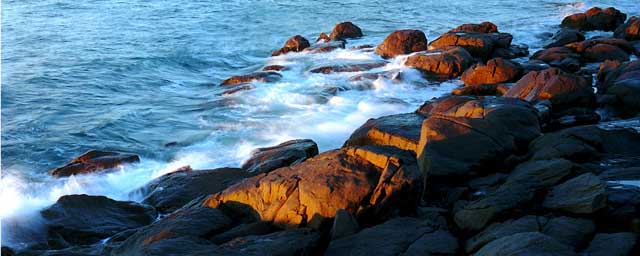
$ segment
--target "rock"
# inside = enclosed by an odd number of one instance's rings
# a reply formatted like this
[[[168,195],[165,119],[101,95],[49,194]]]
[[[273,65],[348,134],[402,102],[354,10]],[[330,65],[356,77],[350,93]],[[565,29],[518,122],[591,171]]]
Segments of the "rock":
[[[309,226],[315,229],[334,216],[338,209],[343,209],[355,215],[359,221],[369,222],[387,218],[391,210],[403,212],[415,209],[423,186],[423,179],[417,167],[412,162],[412,156],[402,152],[379,149],[375,148],[348,148],[326,152],[291,167],[285,167],[247,179],[221,192],[208,197],[203,204],[213,208],[222,208],[236,216],[243,216],[264,221],[271,221],[282,227]]]
[[[100,246],[90,245],[89,246],[85,245],[86,246],[75,246],[57,250],[26,250],[22,251],[18,254],[12,254],[10,255],[31,256],[86,256],[103,255],[107,255],[108,252],[102,251],[101,250]]]
[[[348,212],[341,209],[336,212],[335,217],[331,231],[331,240],[335,240],[344,237],[352,235],[358,232],[359,226],[357,220]]]
[[[490,22],[483,22],[479,24],[464,24],[457,27],[449,31],[450,32],[465,32],[486,33],[498,33],[498,29],[496,25]]]
[[[263,82],[270,83],[279,81],[283,76],[277,72],[271,71],[260,71],[245,75],[233,76],[223,81],[219,86],[225,86],[243,84],[255,82]]]
[[[551,43],[548,44],[543,48],[561,47],[567,44],[577,42],[583,41],[586,39],[585,38],[584,34],[574,29],[565,29],[567,28],[559,30],[551,39]]]
[[[528,60],[528,61],[520,63],[520,64],[523,69],[522,75],[523,74],[527,74],[532,71],[538,71],[548,69],[550,66],[544,62],[539,60]]]
[[[324,53],[333,51],[337,49],[344,49],[346,44],[345,45],[345,41],[338,40],[340,41],[319,42],[305,49],[304,52],[313,53]]]
[[[595,104],[595,96],[590,81],[582,77],[567,73],[555,68],[551,68],[546,70],[530,72],[523,77],[512,87],[507,92],[503,97],[518,98],[531,102],[535,102],[541,100],[550,100],[551,102],[553,111],[559,111],[573,107],[593,107]]]
[[[1,255],[4,256],[14,256],[15,254],[15,252],[10,248],[6,246],[2,246],[1,249]]]
[[[311,46],[308,40],[300,35],[295,35],[287,40],[282,48],[272,53],[272,56],[277,56],[291,52],[300,52],[305,49]]]
[[[351,38],[355,38],[362,37],[363,35],[361,29],[357,26],[350,22],[343,22],[335,25],[329,37],[332,40],[342,40]]]
[[[584,62],[602,62],[606,60],[610,60],[627,61],[629,60],[629,56],[626,52],[619,48],[615,46],[607,44],[597,44],[597,45],[587,48],[584,53],[583,58]]]
[[[345,72],[359,72],[381,67],[385,66],[388,63],[385,61],[378,61],[374,62],[365,63],[343,64],[336,64],[332,65],[313,68],[308,72],[312,73],[320,73],[327,74]]]
[[[596,176],[590,173],[587,173],[571,179],[553,188],[546,197],[543,202],[543,206],[550,209],[579,214],[589,214],[605,207],[606,206],[605,183]]]
[[[193,255],[195,254],[206,255],[218,254],[219,248],[213,243],[207,240],[207,236],[211,236],[225,230],[231,226],[232,221],[219,210],[206,207],[194,207],[190,208],[183,208],[173,213],[150,225],[144,227],[138,230],[124,241],[117,247],[113,249],[112,255]]]
[[[587,255],[598,256],[621,255],[631,255],[631,252],[637,242],[637,235],[630,233],[614,233],[608,234],[604,233],[600,233],[595,235],[588,248],[583,252]]]
[[[432,104],[431,109],[421,108],[431,116],[423,121],[420,141],[418,145],[418,162],[425,174],[436,176],[454,176],[458,179],[463,176],[476,172],[485,172],[506,165],[505,161],[525,147],[540,133],[536,110],[527,103],[516,99],[502,98],[482,98],[451,96]]]
[[[440,228],[431,221],[405,217],[392,219],[382,224],[365,229],[356,234],[332,241],[325,253],[327,255],[382,255],[454,255],[458,247],[458,240],[447,231]]]
[[[50,175],[57,177],[63,177],[75,175],[92,173],[115,168],[124,164],[140,162],[140,158],[137,155],[125,153],[94,150],[90,150],[72,160],[63,166],[50,171]]]
[[[404,65],[415,68],[421,71],[429,77],[441,79],[449,79],[454,78],[462,74],[473,62],[473,58],[465,49],[458,47],[454,47],[446,49],[429,51],[414,54],[408,57],[404,64]]]
[[[525,162],[517,166],[507,178],[506,183],[513,182],[517,182],[527,180],[535,180],[538,184],[539,187],[547,187],[555,185],[563,178],[570,174],[573,165],[570,161],[562,159],[554,159],[552,160],[538,160]]]
[[[595,230],[595,225],[593,221],[589,219],[579,218],[574,218],[563,216],[552,218],[542,226],[541,232],[556,239],[558,241],[575,248],[585,245]]]
[[[633,16],[629,18],[629,19],[625,24],[618,26],[614,32],[614,37],[617,38],[624,39],[630,41],[640,40],[640,18]]]
[[[138,191],[144,198],[141,202],[154,206],[159,211],[163,213],[170,213],[180,208],[194,199],[203,196],[209,195],[221,191],[245,178],[253,176],[254,175],[238,168],[222,168],[207,170],[192,170],[188,168],[169,173],[159,177],[151,181]]]
[[[102,239],[112,236],[121,231],[128,229],[137,228],[151,223],[156,218],[156,212],[153,208],[133,202],[128,202],[116,201],[103,196],[73,195],[68,195],[60,197],[57,202],[51,206],[41,211],[41,215],[47,222],[47,232],[49,235],[49,245],[54,249],[60,249],[67,246],[63,245],[86,245],[98,242]]]
[[[320,234],[310,229],[295,229],[291,230],[281,231],[265,235],[240,237],[221,245],[220,248],[228,253],[238,255],[254,255],[258,256],[263,255],[286,256],[305,255],[310,255],[317,251],[320,238]]]
[[[509,175],[502,173],[493,173],[495,174],[491,174],[484,176],[472,179],[467,183],[470,189],[475,190],[489,190],[489,188],[493,188],[494,186],[502,184],[506,179]]]
[[[602,64],[598,73],[598,86],[599,92],[603,92],[613,98],[613,101],[609,104],[614,108],[624,117],[631,117],[640,112],[640,64],[637,60],[628,63],[610,62],[606,62]]]
[[[612,232],[627,231],[636,232],[640,231],[640,187],[625,185],[611,184],[606,187],[607,205],[604,212],[597,221],[600,227],[598,227],[606,232]]]
[[[479,256],[510,255],[564,255],[577,255],[573,250],[573,249],[561,243],[550,237],[539,232],[524,232],[500,238],[489,243],[480,249],[475,255]]]
[[[572,43],[565,45],[565,47],[569,48],[576,52],[576,53],[583,54],[590,48],[602,44],[609,45],[617,47],[622,50],[626,53],[629,54],[633,53],[634,49],[633,45],[627,41],[622,39],[611,38],[603,37],[595,37],[590,39],[583,41]]]
[[[525,232],[534,232],[539,231],[541,223],[545,223],[547,220],[545,217],[529,215],[518,219],[509,220],[502,223],[494,224],[488,227],[484,230],[466,241],[465,248],[466,253],[471,254],[475,252],[486,244],[498,239]]]
[[[316,40],[316,42],[327,42],[331,40],[331,39],[326,33],[322,32],[322,34],[321,32]]]
[[[563,47],[552,47],[548,49],[541,50],[537,52],[532,55],[531,59],[543,61],[553,67],[557,67],[569,72],[577,72],[580,68],[580,61],[581,55],[576,52],[570,48],[562,46]]]
[[[349,139],[345,142],[344,147],[355,146],[375,145],[392,146],[403,150],[407,150],[415,152],[420,138],[420,130],[424,116],[413,113],[407,113],[401,114],[385,116],[375,119],[370,119],[364,124],[353,132]]]
[[[497,58],[512,59],[529,56],[529,53],[528,46],[526,45],[512,45],[508,48],[495,48],[491,54],[491,58]]]
[[[250,84],[240,84],[238,85],[233,87],[229,89],[223,91],[222,93],[218,94],[219,95],[223,96],[227,96],[235,94],[241,92],[250,90],[255,89],[255,86]]]
[[[473,57],[487,60],[491,55],[495,48],[509,48],[511,44],[512,36],[506,33],[478,33],[456,32],[450,32],[444,34],[429,44],[429,50],[448,48],[452,46],[458,46],[463,48],[469,52]]]
[[[514,81],[520,78],[522,68],[516,63],[500,58],[488,60],[486,64],[476,64],[474,65],[463,73],[461,78],[465,85],[492,84],[510,82]]]
[[[289,69],[288,67],[281,65],[270,65],[266,66],[261,70],[266,71],[285,71]]]
[[[451,93],[454,95],[458,95],[462,96],[466,95],[473,96],[501,96],[505,94],[509,90],[510,86],[503,84],[478,84],[476,85],[471,85],[458,88],[454,89]]]
[[[291,140],[272,147],[259,148],[253,151],[251,158],[246,161],[242,166],[242,169],[252,173],[267,173],[278,168],[294,165],[314,156],[318,155],[318,146],[313,140],[307,139],[301,139],[297,140]]]
[[[564,18],[560,26],[563,27],[577,29],[585,31],[596,30],[612,31],[622,24],[623,24],[626,19],[626,14],[622,13],[618,10],[612,7],[602,9],[598,7],[592,7],[584,13],[573,14]]]
[[[595,124],[600,121],[600,116],[594,109],[590,108],[572,108],[563,111],[552,113],[551,118],[548,123],[543,125],[543,130],[547,131],[551,131],[576,126],[582,125]]]
[[[391,58],[395,57],[399,55],[403,55],[421,51],[427,50],[427,39],[425,35],[422,31],[418,30],[396,30],[386,37],[382,43],[376,48],[375,53],[385,58]]]
[[[211,241],[219,245],[230,241],[234,239],[239,237],[264,235],[272,233],[278,231],[271,223],[267,222],[258,221],[258,222],[247,223],[243,223],[236,226],[220,234],[216,235],[209,239]]]

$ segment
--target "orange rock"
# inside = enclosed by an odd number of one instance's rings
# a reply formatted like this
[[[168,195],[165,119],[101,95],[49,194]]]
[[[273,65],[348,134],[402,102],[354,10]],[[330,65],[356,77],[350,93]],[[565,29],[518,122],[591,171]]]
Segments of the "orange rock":
[[[425,35],[422,31],[418,30],[398,30],[393,32],[385,38],[383,42],[376,48],[375,53],[385,58],[392,58],[401,55],[427,50],[427,39]]]
[[[464,49],[460,47],[450,47],[442,50],[434,50],[416,54],[408,57],[404,64],[407,66],[413,67],[420,70],[428,76],[441,79],[450,79],[458,76],[472,64],[473,60],[472,56]]]
[[[329,36],[330,40],[343,40],[349,38],[355,38],[362,37],[363,35],[361,29],[357,26],[350,22],[344,22],[336,24],[336,25]]]
[[[616,29],[614,33],[614,37],[631,41],[640,40],[640,18],[633,16],[624,24],[620,26]]]
[[[346,141],[344,146],[357,146],[374,145],[391,146],[401,149],[415,152],[419,141],[421,124],[424,117],[418,114],[412,113],[407,113],[380,117],[376,119],[370,119],[358,129],[354,131],[348,140]]]
[[[457,32],[449,32],[440,36],[429,44],[429,48],[430,50],[447,48],[453,46],[458,46],[467,50],[472,56],[486,60],[491,56],[495,48],[508,48],[511,46],[512,36],[506,33],[479,33]]]
[[[459,95],[482,96],[502,96],[508,91],[510,87],[504,84],[478,84],[476,85],[472,85],[466,86],[459,88],[454,89],[452,92],[453,95]]]
[[[61,177],[69,176],[73,175],[91,173],[103,170],[115,168],[123,164],[139,162],[140,160],[137,155],[115,152],[102,151],[94,150],[90,150],[69,162],[64,167],[59,167],[49,172],[52,176]]]
[[[272,56],[276,56],[288,53],[289,52],[299,52],[310,46],[310,44],[308,40],[300,35],[295,35],[287,40],[282,48],[272,53]]]
[[[449,31],[450,32],[466,32],[487,33],[498,33],[498,29],[496,25],[490,22],[483,22],[479,24],[464,24],[457,27]]]
[[[461,78],[465,85],[490,84],[509,82],[516,80],[520,77],[522,68],[516,63],[500,58],[488,60],[487,65],[481,64],[476,64],[464,72]]]
[[[282,75],[277,72],[271,71],[259,71],[261,72],[256,72],[244,75],[233,76],[223,81],[219,86],[225,86],[243,84],[250,83],[255,81],[260,82],[273,82],[277,81],[281,79]]]

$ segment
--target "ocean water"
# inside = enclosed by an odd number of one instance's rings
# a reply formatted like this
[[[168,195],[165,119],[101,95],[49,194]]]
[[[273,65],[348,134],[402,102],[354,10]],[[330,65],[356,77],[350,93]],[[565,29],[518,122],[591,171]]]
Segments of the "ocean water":
[[[413,70],[403,67],[401,57],[371,72],[385,71],[404,72],[406,79],[404,83],[380,78],[367,88],[348,79],[355,73],[323,75],[306,72],[310,68],[329,63],[352,63],[381,60],[374,54],[360,50],[348,50],[349,46],[380,43],[387,34],[397,29],[419,29],[425,32],[430,42],[442,33],[462,23],[491,21],[498,25],[500,31],[513,33],[515,43],[529,45],[531,53],[545,44],[540,33],[554,32],[564,16],[596,6],[614,6],[629,15],[640,15],[640,2],[635,0],[599,1],[439,1],[288,1],[262,0],[198,1],[94,0],[80,1],[58,0],[2,0],[2,118],[2,174],[0,192],[0,218],[27,226],[35,212],[52,203],[61,195],[82,193],[104,195],[121,200],[141,200],[129,192],[156,177],[187,164],[198,169],[240,165],[256,147],[273,145],[294,138],[312,138],[319,144],[321,151],[339,147],[353,130],[372,117],[412,111],[424,101],[448,92],[462,83],[457,80],[438,82],[424,80]],[[114,150],[140,154],[142,161],[107,174],[89,175],[53,180],[47,172],[89,149]],[[340,21],[352,21],[363,29],[365,37],[348,42],[347,49],[321,54],[291,54],[275,58],[269,56],[291,36],[299,33],[313,42],[320,32],[328,32]],[[255,89],[229,96],[218,95],[224,90],[216,85],[229,76],[255,71],[268,64],[281,64],[290,67],[279,83],[255,83]],[[2,244],[19,244],[22,238],[11,231],[11,225],[2,225]],[[328,93],[338,88],[338,94]]]

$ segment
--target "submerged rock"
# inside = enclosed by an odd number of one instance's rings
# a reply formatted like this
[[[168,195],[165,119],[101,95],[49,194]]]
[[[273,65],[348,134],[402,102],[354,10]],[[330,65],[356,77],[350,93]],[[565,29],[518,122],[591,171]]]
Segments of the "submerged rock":
[[[404,64],[404,65],[415,68],[423,72],[428,77],[440,79],[450,79],[461,75],[473,62],[472,56],[464,49],[460,47],[454,47],[440,50],[432,50],[414,54],[408,57]]]
[[[562,27],[577,29],[585,31],[596,30],[613,31],[626,20],[626,14],[622,13],[618,10],[616,8],[610,7],[604,9],[597,7],[593,7],[583,13],[579,13],[570,15],[564,18],[561,24]]]
[[[305,49],[311,46],[308,40],[300,35],[295,35],[287,40],[282,48],[272,53],[272,56],[276,56],[284,54],[291,52],[300,52]]]
[[[243,163],[242,168],[248,172],[257,174],[258,173],[267,173],[278,168],[294,165],[314,156],[318,155],[318,145],[313,141],[308,139],[300,140],[291,140],[272,147],[259,148],[253,151],[250,159]]]
[[[474,65],[463,73],[461,78],[465,85],[465,86],[483,84],[494,84],[514,81],[520,78],[522,69],[519,64],[500,58],[490,59],[486,64],[476,64]]]
[[[337,41],[319,42],[305,49],[304,52],[315,53],[324,53],[333,51],[337,49],[344,49],[346,44],[345,45],[345,41],[339,41],[341,40]]]
[[[393,32],[385,38],[383,42],[375,49],[375,53],[385,58],[391,58],[395,57],[399,55],[403,55],[421,51],[427,50],[427,39],[425,35],[422,31],[418,30],[398,30]]]
[[[136,155],[132,154],[117,152],[90,150],[67,163],[65,166],[57,168],[49,172],[51,175],[57,177],[64,177],[73,175],[93,173],[96,172],[114,168],[126,164],[139,162],[140,158]]]
[[[332,40],[342,40],[351,38],[355,38],[362,37],[363,35],[361,29],[357,26],[350,22],[344,22],[336,24],[331,33],[328,37]]]
[[[379,61],[375,62],[364,63],[346,64],[338,64],[319,67],[311,69],[309,72],[314,73],[321,73],[325,74],[345,72],[359,72],[368,70],[384,66],[388,63],[384,61]]]
[[[252,73],[244,75],[233,76],[223,81],[219,86],[225,86],[243,84],[254,82],[275,82],[279,81],[282,77],[280,73],[272,71],[261,71]]]

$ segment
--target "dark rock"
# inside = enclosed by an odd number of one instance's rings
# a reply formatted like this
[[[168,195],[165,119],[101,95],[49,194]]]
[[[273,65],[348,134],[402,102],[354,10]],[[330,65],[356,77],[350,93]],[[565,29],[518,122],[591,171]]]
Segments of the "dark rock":
[[[458,47],[455,47],[446,49],[427,51],[415,54],[408,57],[404,65],[415,68],[421,71],[429,77],[441,79],[449,79],[454,78],[462,74],[473,62],[473,58],[465,49]]]
[[[602,64],[598,73],[598,90],[610,96],[613,100],[609,104],[614,108],[624,117],[631,117],[640,112],[640,62],[636,61],[633,61],[628,63],[612,62],[606,62]]]
[[[527,74],[532,71],[537,71],[544,70],[550,68],[550,66],[546,63],[542,61],[538,60],[530,60],[519,64],[523,69],[522,75],[523,74]]]
[[[589,219],[579,218],[574,218],[563,216],[552,218],[542,226],[541,232],[556,239],[558,241],[576,248],[585,245],[595,230],[595,225],[593,221]]]
[[[586,49],[583,55],[583,60],[586,62],[602,62],[606,60],[610,60],[627,61],[629,60],[629,56],[626,52],[619,48],[615,46],[607,44],[597,44],[597,45],[590,47]]]
[[[305,49],[311,46],[308,40],[300,35],[295,35],[287,40],[282,48],[272,53],[272,56],[276,56],[284,54],[291,52],[300,52]]]
[[[476,96],[501,96],[505,94],[509,90],[509,86],[505,84],[479,84],[475,85],[471,85],[458,88],[454,89],[451,93],[454,95],[465,96],[463,95]]]
[[[490,59],[486,64],[475,64],[463,73],[461,79],[464,82],[465,86],[483,84],[495,84],[515,81],[520,78],[522,69],[519,64],[500,58]]]
[[[509,220],[502,223],[497,223],[490,226],[465,242],[465,251],[470,254],[475,252],[486,244],[498,239],[520,233],[527,232],[535,232],[540,230],[541,223],[545,223],[547,220],[545,217],[529,215],[518,219]]]
[[[331,240],[335,240],[344,237],[349,236],[358,232],[359,226],[357,220],[348,212],[341,209],[336,212],[335,217],[331,231]]]
[[[454,255],[458,247],[458,241],[448,231],[444,230],[428,220],[424,220],[412,218],[396,218],[382,224],[365,229],[356,234],[332,241],[325,253],[327,255],[396,255],[404,254],[409,255]]]
[[[546,70],[530,72],[522,78],[504,95],[505,97],[518,98],[531,102],[535,102],[541,100],[550,100],[551,102],[553,111],[559,111],[573,107],[593,107],[595,104],[595,96],[590,81],[582,77],[567,73],[555,68],[551,68]]]
[[[494,174],[489,174],[489,175],[477,178],[471,180],[467,183],[469,187],[470,188],[474,190],[481,190],[493,187],[494,186],[504,183],[504,182],[508,176],[507,174],[501,173],[496,173]]]
[[[513,182],[517,182],[529,180],[535,180],[538,184],[539,187],[547,187],[552,186],[571,173],[572,162],[562,159],[554,159],[552,160],[543,160],[529,161],[518,165],[508,177],[505,183]]]
[[[345,41],[331,41],[327,42],[319,42],[305,49],[304,52],[315,53],[324,53],[333,51],[337,49],[344,49],[346,44],[345,45]]]
[[[354,131],[348,140],[344,144],[345,147],[352,146],[379,145],[388,146],[392,146],[403,150],[407,150],[415,152],[420,138],[420,130],[424,117],[418,114],[412,113],[401,114],[385,116],[375,119],[370,119],[358,129]]]
[[[271,71],[259,71],[261,72],[256,72],[245,75],[233,76],[223,81],[219,86],[225,86],[243,84],[254,82],[265,82],[270,83],[279,81],[283,76],[277,72]]]
[[[608,234],[604,233],[600,233],[595,235],[588,248],[583,252],[587,255],[598,256],[621,255],[629,255],[637,242],[637,235],[632,233],[614,233]]]
[[[569,29],[560,29],[550,40],[552,42],[543,47],[545,48],[560,47],[570,43],[578,42],[586,40],[584,34],[578,31],[579,30]]]
[[[590,173],[586,173],[572,179],[553,188],[546,197],[543,202],[543,206],[550,209],[579,214],[589,214],[606,207],[605,183],[596,176]]]
[[[577,29],[585,31],[596,30],[613,31],[626,20],[626,14],[622,13],[618,10],[612,7],[602,9],[598,7],[593,7],[585,12],[571,15],[564,18],[561,24],[562,27]]]
[[[587,40],[568,44],[564,46],[569,48],[576,52],[576,53],[583,54],[590,48],[599,45],[603,44],[617,47],[622,50],[626,53],[629,54],[633,53],[634,49],[632,45],[628,41],[621,39],[612,38],[604,37],[596,37]]]
[[[514,59],[528,56],[529,54],[528,46],[526,45],[511,45],[510,47],[506,48],[495,48],[492,53],[491,58],[495,58]]]
[[[144,198],[142,202],[156,207],[159,212],[166,213],[175,211],[194,199],[203,196],[209,195],[221,191],[245,178],[254,176],[241,169],[235,168],[223,168],[208,170],[192,170],[189,168],[172,172],[159,177],[150,182],[138,191]]]
[[[229,89],[225,90],[221,93],[219,95],[223,96],[227,96],[235,94],[241,92],[250,90],[255,89],[255,86],[250,84],[240,84],[238,85],[233,87]]]
[[[465,32],[486,33],[498,33],[498,29],[496,25],[490,22],[483,22],[479,24],[464,24],[457,27],[449,31],[450,32]]]
[[[299,140],[291,140],[272,147],[259,148],[253,151],[251,158],[246,161],[242,166],[242,169],[252,173],[267,173],[278,168],[294,165],[314,156],[318,155],[318,146],[313,140],[305,139]]]
[[[629,18],[629,19],[625,24],[618,26],[616,30],[614,32],[614,37],[627,40],[630,41],[640,40],[640,18],[633,16]]]
[[[381,67],[386,65],[388,63],[385,61],[378,61],[374,62],[364,63],[342,64],[337,64],[313,68],[308,72],[315,73],[321,73],[325,74],[345,72],[359,72],[368,70]]]
[[[350,22],[343,22],[335,25],[329,37],[332,40],[342,40],[350,38],[355,38],[362,37],[363,35],[361,29],[357,26]]]
[[[288,67],[280,65],[268,65],[270,66],[266,66],[261,70],[266,71],[284,71],[289,69]]]
[[[494,240],[483,247],[474,255],[481,256],[506,255],[577,255],[572,248],[557,241],[551,237],[538,232],[526,232],[504,237]]]
[[[103,239],[114,235],[118,232],[147,225],[155,219],[156,215],[156,211],[151,207],[132,202],[126,202],[116,201],[103,196],[73,195],[68,195],[62,197],[53,205],[41,211],[43,218],[47,220],[47,230],[49,237],[49,244],[54,249],[60,249],[64,244],[73,245],[85,245],[95,243]]]
[[[595,124],[600,121],[600,116],[594,109],[590,108],[572,108],[570,109],[553,113],[550,121],[542,126],[545,131],[549,131],[556,130],[576,126],[582,125]]]
[[[240,237],[221,245],[220,248],[228,253],[240,255],[252,255],[259,256],[263,255],[284,256],[307,255],[311,255],[318,250],[320,234],[309,229],[295,229],[277,232],[265,235]]]
[[[211,238],[209,240],[219,245],[227,242],[239,237],[264,235],[272,233],[279,230],[271,224],[273,223],[258,221],[257,222],[247,223],[240,224],[231,229],[226,231]]]
[[[197,254],[202,255],[208,255],[217,254],[218,248],[215,244],[205,239],[206,238],[221,232],[230,227],[232,221],[219,210],[206,207],[194,207],[192,208],[183,208],[175,212],[152,224],[138,230],[112,251],[112,255],[193,255]]]
[[[12,256],[16,255],[14,251],[10,248],[6,246],[2,246],[1,249],[1,256]]]
[[[95,150],[91,150],[75,158],[63,166],[50,171],[50,175],[57,177],[64,177],[74,175],[92,173],[115,168],[124,164],[140,162],[138,155],[117,152],[101,151]]]
[[[580,61],[581,55],[576,52],[570,48],[562,46],[563,47],[554,47],[547,49],[541,50],[533,54],[534,55],[530,59],[543,61],[553,67],[561,68],[566,71],[573,72],[577,72],[580,68]]]
[[[385,58],[392,58],[401,55],[427,50],[427,39],[425,35],[422,31],[418,30],[398,30],[393,32],[385,38],[383,42],[376,48],[375,53]]]
[[[606,189],[607,201],[607,206],[603,214],[598,219],[599,228],[607,232],[616,232],[623,231],[640,232],[640,187],[625,185],[610,184]]]
[[[105,255],[108,253],[101,250],[100,246],[92,245],[88,245],[90,246],[84,245],[86,246],[75,246],[62,249],[54,250],[28,250],[22,251],[17,254],[12,254],[10,255],[31,256],[86,256]]]

